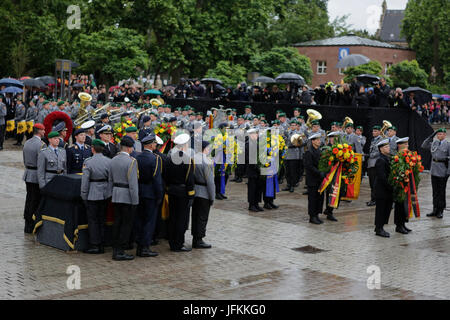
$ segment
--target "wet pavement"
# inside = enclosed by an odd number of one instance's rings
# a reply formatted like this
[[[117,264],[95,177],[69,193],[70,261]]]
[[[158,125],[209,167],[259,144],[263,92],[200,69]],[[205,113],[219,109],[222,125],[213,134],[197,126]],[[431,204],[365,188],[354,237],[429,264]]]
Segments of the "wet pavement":
[[[320,226],[308,224],[307,196],[303,195],[303,183],[292,193],[280,191],[275,202],[281,208],[257,213],[249,213],[246,201],[246,184],[230,182],[227,186],[228,200],[216,201],[210,215],[205,241],[212,244],[213,249],[179,253],[171,252],[166,240],[152,248],[161,254],[155,258],[138,258],[129,262],[116,262],[111,259],[111,248],[106,248],[105,255],[88,255],[81,253],[67,253],[35,242],[33,236],[23,234],[23,210],[26,186],[22,180],[23,169],[21,149],[8,147],[6,151],[0,151],[0,244],[2,252],[0,263],[0,299],[270,299],[450,299],[450,198],[442,220],[425,217],[432,208],[430,176],[424,172],[421,183],[419,199],[422,217],[412,219],[408,225],[413,232],[405,236],[394,232],[393,211],[386,230],[392,234],[390,239],[375,237],[373,227],[375,207],[365,207],[369,197],[368,179],[364,178],[360,198],[350,203],[343,203],[335,212],[338,222],[326,221]],[[71,291],[66,284],[69,276],[66,272],[70,265],[79,266],[81,274],[81,289]],[[369,289],[368,283],[370,266],[380,271],[380,289]],[[187,230],[185,243],[190,247],[192,238]]]

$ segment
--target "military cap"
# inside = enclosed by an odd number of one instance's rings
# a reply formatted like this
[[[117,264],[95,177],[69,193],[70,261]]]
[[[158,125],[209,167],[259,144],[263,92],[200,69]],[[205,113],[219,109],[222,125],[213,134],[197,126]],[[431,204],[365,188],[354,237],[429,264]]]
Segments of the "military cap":
[[[153,115],[157,117],[158,117],[158,113],[153,111],[149,113],[151,114],[149,115]]]
[[[276,111],[277,114],[282,113],[283,113],[283,110],[280,109]]]
[[[397,131],[397,128],[394,126],[389,127],[387,130],[392,130]]]
[[[108,114],[105,113],[101,115],[100,118],[101,120],[105,119],[109,117]]]
[[[375,125],[375,127],[374,125],[372,129],[375,130],[381,130],[381,126],[377,125]]]
[[[149,116],[145,115],[144,117],[143,115],[142,122],[145,123],[151,120],[151,118]]]
[[[446,129],[444,128],[438,128],[440,129],[436,130],[437,133],[441,132],[446,133]]]
[[[102,140],[98,139],[94,139],[92,142],[92,146],[100,146],[105,147],[106,145]]]
[[[103,133],[112,133],[111,131],[112,129],[110,125],[105,125],[101,127],[101,128],[96,132],[100,134]]]
[[[242,115],[238,115],[237,118],[240,119],[244,119],[244,116]]]
[[[312,122],[311,120],[311,125],[320,125],[320,124],[319,120],[313,120]]]
[[[49,133],[48,136],[49,140],[51,138],[59,137],[59,132],[55,131],[53,131]]]
[[[183,109],[183,111],[189,111],[191,109],[190,105],[186,105]]]
[[[308,140],[311,140],[316,139],[321,137],[321,133],[314,133],[316,134],[311,134],[313,135],[309,136]]]
[[[126,136],[122,138],[121,143],[120,141],[121,146],[132,147],[134,146],[134,141],[131,137],[127,136]]]
[[[86,130],[91,128],[95,126],[95,121],[93,120],[89,120],[91,121],[88,121],[82,124],[81,127],[82,129],[86,129]]]
[[[176,110],[178,111],[182,111],[184,109],[180,107],[177,107]]]
[[[278,120],[274,120],[273,119],[272,124],[280,124],[280,121]]]
[[[380,141],[377,145],[378,148],[380,148],[386,145],[389,145],[389,139],[384,139]]]
[[[334,131],[332,132],[331,132],[326,136],[331,137],[339,136],[340,134],[340,132]]]
[[[158,145],[163,145],[164,143],[164,142],[157,134],[155,137]]]
[[[228,127],[228,124],[226,123],[220,123],[218,127],[219,129],[223,129]]]
[[[59,101],[57,104],[58,107],[64,104],[66,102],[64,101]]]
[[[347,123],[345,127],[345,128],[349,127],[353,127],[355,126],[351,123]]]
[[[298,123],[296,119],[292,119],[290,122],[290,124],[297,124]]]
[[[38,129],[41,130],[45,130],[45,129],[44,125],[40,123],[35,123],[33,127]]]
[[[45,104],[49,104],[51,102],[48,100],[44,100],[43,102],[44,106]]]
[[[198,116],[200,116],[198,115],[203,116],[203,112],[197,112],[196,115]]]
[[[363,130],[363,126],[356,126],[356,129],[358,129],[362,131]]]
[[[74,136],[76,136],[81,133],[84,133],[85,131],[86,130],[79,128],[81,129],[77,129],[74,133]]]
[[[132,132],[136,132],[138,131],[137,127],[133,126],[129,126],[131,127],[127,127],[125,131],[128,133]]]
[[[338,126],[338,122],[334,121],[336,122],[332,122],[331,125],[331,126],[335,125],[333,126]]]
[[[261,120],[262,123],[267,123],[265,124],[269,123],[265,120]]]
[[[286,113],[283,112],[279,114],[279,117],[286,117]]]
[[[300,119],[303,119],[304,121],[304,116],[301,115],[296,118]]]
[[[65,128],[66,130],[65,123],[64,121],[63,121],[59,123],[55,126],[54,126],[52,131],[60,132],[64,130]]]
[[[299,111],[300,113],[301,109],[297,107],[293,109],[295,110],[293,111]]]
[[[178,121],[176,117],[171,117],[169,120],[169,122],[173,122]]]
[[[231,111],[233,112],[237,112],[237,109],[236,108],[232,108]]]
[[[251,109],[253,108],[249,105],[247,105],[243,108],[247,109]]]
[[[187,143],[191,137],[187,134],[184,133],[179,135],[174,139],[174,143],[178,145],[181,145]]]
[[[156,142],[156,135],[153,133],[152,133],[148,135],[141,140],[142,144],[146,145],[148,144],[152,144],[150,143]]]
[[[400,144],[405,143],[409,141],[409,137],[403,137],[405,138],[401,138],[396,141],[397,144]]]
[[[172,106],[168,104],[167,104],[163,106],[165,107],[163,108],[167,108],[172,109]]]

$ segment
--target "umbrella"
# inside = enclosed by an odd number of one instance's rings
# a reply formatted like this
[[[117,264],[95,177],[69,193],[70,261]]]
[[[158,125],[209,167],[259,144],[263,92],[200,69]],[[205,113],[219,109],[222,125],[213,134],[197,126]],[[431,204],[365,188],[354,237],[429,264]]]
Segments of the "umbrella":
[[[306,83],[303,77],[297,74],[293,73],[282,73],[275,78],[275,82],[278,83],[294,83],[300,85],[305,85]]]
[[[210,82],[215,83],[222,85],[224,83],[220,80],[215,78],[204,78],[200,80],[202,81],[200,82],[206,82],[206,83]]]
[[[418,92],[421,92],[426,93],[431,95],[433,94],[429,91],[425,89],[418,87],[408,87],[408,88],[403,90],[402,89],[403,93],[416,92],[414,93]]]
[[[437,94],[432,94],[432,97],[438,99],[443,99],[443,97],[441,95]]]
[[[156,94],[154,95],[162,95],[162,92],[158,90],[154,89],[151,89],[146,91],[145,90],[144,95]]]
[[[46,86],[41,80],[33,79],[26,79],[22,81],[24,82],[23,83],[26,87],[30,87],[43,88]]]
[[[119,89],[120,88],[117,84],[116,86],[113,86],[109,88],[109,92],[113,92],[115,89]]]
[[[356,77],[356,79],[364,84],[372,84],[380,80],[380,77],[376,76],[377,75],[367,74],[361,74]]]
[[[449,101],[450,99],[450,95],[444,94],[442,95],[441,95],[444,101]]]
[[[422,105],[432,100],[432,93],[429,91],[425,89],[418,87],[408,87],[407,89],[403,90],[403,93],[409,93],[414,92],[415,96],[415,99],[418,105]]]
[[[337,63],[336,68],[342,68],[356,66],[368,63],[370,60],[369,58],[363,55],[359,54],[351,54],[343,58]]]
[[[8,87],[11,86],[19,87],[22,88],[24,86],[22,82],[18,80],[10,78],[5,78],[0,80],[0,86],[4,85]]]
[[[18,80],[22,81],[27,79],[31,79],[31,77],[27,76],[23,76],[25,77],[22,77]]]
[[[76,83],[71,86],[74,88],[83,88],[84,86],[84,84],[80,83]]]
[[[22,93],[23,91],[22,89],[14,86],[10,86],[12,87],[8,87],[1,91],[0,92],[1,93],[12,93],[16,94],[17,93]]]
[[[46,85],[53,84],[57,83],[56,82],[54,77],[50,76],[42,76],[34,79],[40,80]]]
[[[254,82],[263,83],[274,83],[276,82],[275,79],[268,77],[264,76],[260,76],[256,78],[252,81]]]

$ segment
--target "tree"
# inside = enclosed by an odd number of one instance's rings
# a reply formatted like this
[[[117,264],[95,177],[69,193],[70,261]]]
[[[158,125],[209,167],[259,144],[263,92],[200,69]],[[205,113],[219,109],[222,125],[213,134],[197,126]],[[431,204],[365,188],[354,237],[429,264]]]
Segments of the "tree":
[[[307,83],[311,83],[313,72],[311,68],[311,63],[308,57],[301,55],[295,48],[277,47],[269,51],[261,54],[255,54],[251,59],[251,63],[254,71],[258,71],[263,75],[271,77],[275,77],[281,73],[286,72],[292,72],[301,75]]]
[[[244,67],[238,64],[236,65],[232,65],[227,61],[219,61],[216,67],[207,71],[206,76],[207,77],[217,78],[223,81],[225,86],[236,86],[236,84],[245,81],[246,77],[246,71]]]
[[[80,71],[88,73],[95,73],[101,83],[111,83],[118,80],[138,76],[140,69],[147,69],[149,61],[148,56],[144,48],[144,37],[133,30],[124,28],[106,27],[104,30],[87,35],[81,34],[79,44],[79,53]]]
[[[406,87],[417,86],[426,89],[428,88],[427,73],[421,68],[416,60],[408,61],[406,60],[401,62],[390,67],[388,71],[389,75],[392,80],[395,87],[408,88]]]
[[[411,48],[415,50],[419,64],[424,68],[427,73],[431,73],[432,65],[436,69],[437,75],[437,82],[442,82],[445,76],[445,72],[450,70],[450,46],[449,42],[450,28],[448,21],[450,14],[450,7],[447,0],[410,0],[407,5],[405,11],[405,16],[402,22],[401,31],[406,38]]]
[[[383,69],[380,63],[380,62],[372,60],[369,63],[353,67],[348,67],[344,72],[345,75],[344,82],[349,83],[360,74],[370,74],[380,76],[382,76],[382,73],[381,73]]]

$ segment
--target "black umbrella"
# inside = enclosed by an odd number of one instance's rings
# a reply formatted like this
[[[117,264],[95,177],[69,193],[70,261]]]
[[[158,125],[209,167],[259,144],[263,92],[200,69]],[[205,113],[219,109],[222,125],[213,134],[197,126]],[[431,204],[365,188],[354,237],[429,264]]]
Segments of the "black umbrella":
[[[45,85],[54,84],[56,83],[55,78],[51,76],[42,76],[34,79],[42,81]]]
[[[353,54],[347,56],[343,58],[337,63],[336,68],[343,68],[361,65],[370,62],[369,58],[363,55],[359,54]]]
[[[431,95],[433,94],[429,91],[425,89],[418,87],[408,87],[408,88],[403,90],[402,89],[403,93],[416,92],[421,92],[426,93]]]
[[[293,73],[282,73],[275,78],[275,82],[278,83],[294,83],[300,85],[305,85],[306,83],[303,77],[297,74]]]
[[[80,83],[76,83],[71,86],[74,88],[83,88],[84,86],[85,85]]]
[[[378,81],[380,81],[380,77],[376,76],[377,75],[367,74],[361,74],[356,77],[356,79],[366,85],[367,84],[371,84],[371,85]]]
[[[274,83],[276,82],[275,79],[274,79],[270,77],[262,76],[260,76],[256,78],[252,81],[255,83],[257,82],[260,83]]]
[[[26,79],[22,81],[25,86],[27,87],[44,88],[47,86],[40,80],[36,79]]]
[[[408,94],[411,92],[414,92],[415,96],[416,103],[419,105],[423,105],[423,104],[427,103],[432,100],[432,92],[429,91],[425,89],[418,87],[408,87],[407,89],[403,90],[402,89],[403,93]]]
[[[202,84],[203,82],[206,83],[216,83],[221,85],[224,83],[220,80],[215,78],[205,78],[201,79]]]

